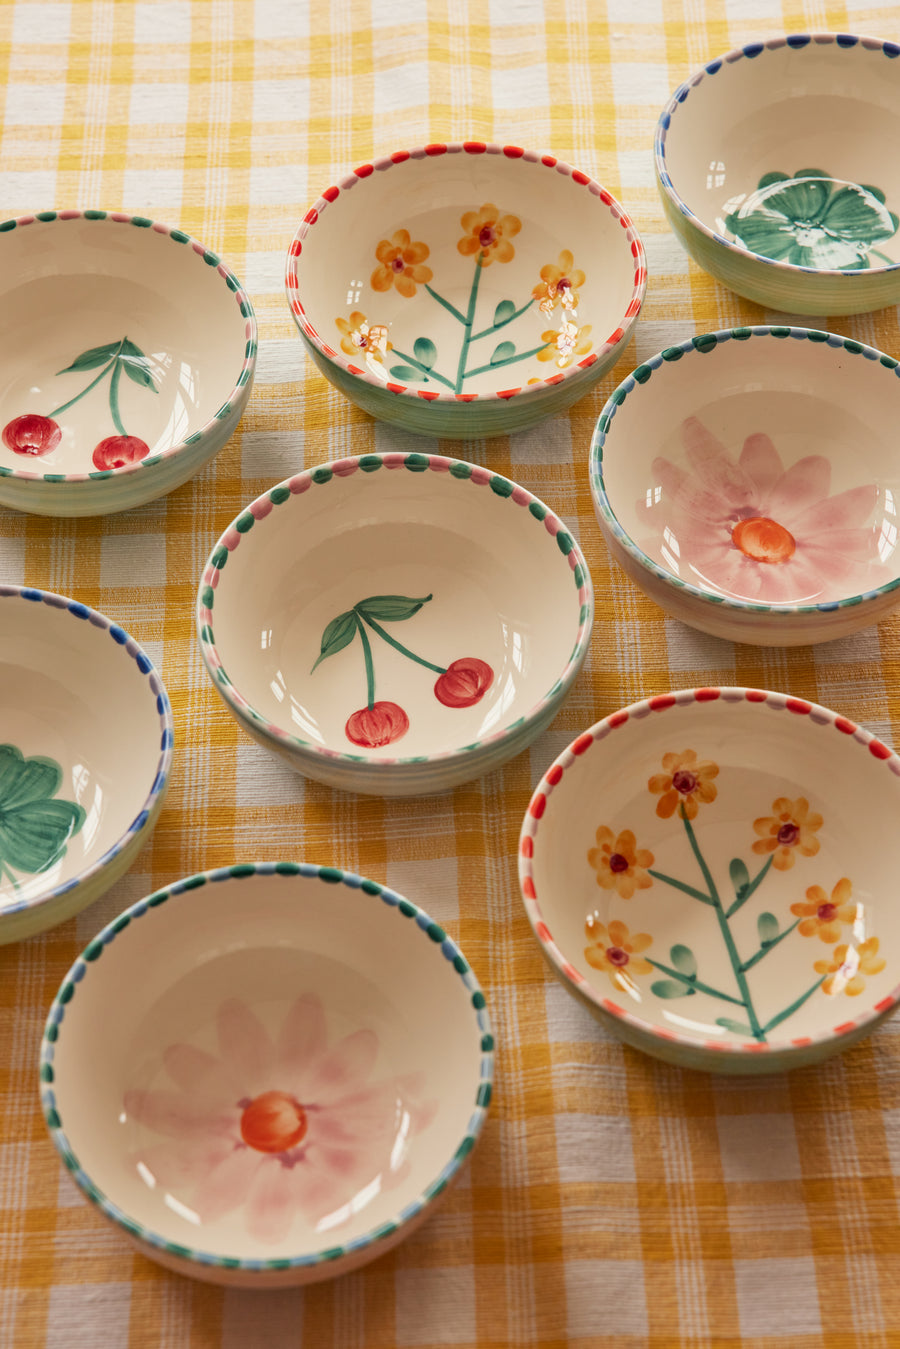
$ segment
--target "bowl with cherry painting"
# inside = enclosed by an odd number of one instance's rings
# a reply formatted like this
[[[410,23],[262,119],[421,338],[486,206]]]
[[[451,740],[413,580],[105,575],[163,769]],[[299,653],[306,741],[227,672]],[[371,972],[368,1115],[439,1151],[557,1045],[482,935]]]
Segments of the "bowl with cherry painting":
[[[337,788],[381,795],[409,795],[445,790],[490,771],[523,750],[554,718],[586,658],[593,617],[593,591],[581,551],[561,520],[526,489],[486,469],[439,455],[383,453],[345,459],[298,474],[251,502],[221,536],[204,570],[196,603],[200,647],[212,682],[241,727],[304,774]]]
[[[0,504],[39,514],[62,516],[98,515],[132,508],[170,492],[198,472],[231,438],[249,397],[256,360],[256,325],[251,303],[234,274],[217,255],[184,232],[139,216],[95,210],[26,215],[0,223],[0,292],[7,321],[0,336]]]

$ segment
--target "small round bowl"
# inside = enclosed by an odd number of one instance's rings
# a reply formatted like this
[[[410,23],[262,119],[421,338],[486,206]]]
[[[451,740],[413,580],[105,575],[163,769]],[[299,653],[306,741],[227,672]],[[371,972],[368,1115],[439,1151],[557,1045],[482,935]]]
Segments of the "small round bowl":
[[[641,306],[646,283],[646,265],[640,238],[624,211],[604,188],[566,163],[515,147],[467,141],[402,151],[362,166],[316,200],[298,229],[287,257],[287,300],[308,351],[325,378],[373,416],[428,435],[467,438],[524,429],[565,408],[584,395],[621,356]]]
[[[483,993],[457,946],[423,911],[387,888],[336,869],[289,862],[228,867],[178,882],[131,907],[92,941],[68,973],[49,1014],[41,1052],[42,1104],[53,1141],[81,1189],[146,1255],[171,1269],[206,1281],[258,1288],[310,1283],[345,1273],[387,1252],[423,1222],[476,1143],[490,1102],[494,1046]]]
[[[18,940],[57,925],[95,901],[128,869],[155,826],[168,782],[173,742],[172,714],[166,691],[149,658],[129,635],[107,617],[71,599],[34,589],[0,584],[0,944]]]
[[[587,654],[593,618],[593,591],[582,553],[559,519],[525,489],[481,467],[438,456],[391,453],[350,458],[299,474],[254,500],[222,535],[204,571],[198,596],[197,619],[202,655],[215,687],[243,728],[302,773],[336,788],[388,796],[441,791],[484,774],[523,750],[555,717]]]
[[[644,1052],[683,1066],[735,1074],[762,1073],[816,1063],[867,1035],[895,1010],[900,992],[900,914],[893,899],[895,821],[900,807],[900,758],[870,734],[832,711],[783,694],[736,688],[709,688],[666,694],[634,705],[596,724],[558,757],[534,792],[521,833],[519,870],[526,911],[544,954],[564,985],[614,1034]]]
[[[895,433],[900,415],[900,370],[895,359],[845,338],[807,329],[762,326],[702,335],[660,353],[633,372],[613,394],[596,423],[590,458],[591,487],[597,517],[614,557],[640,587],[667,612],[704,631],[733,641],[784,646],[819,642],[845,636],[881,619],[900,601],[900,554],[897,547],[900,482]]]
[[[733,291],[769,308],[796,313],[838,315],[868,311],[900,302],[900,167],[893,149],[900,122],[900,45],[842,34],[794,34],[764,42],[755,42],[708,63],[677,90],[661,114],[655,138],[656,173],[666,213],[674,232],[698,264]]]
[[[0,223],[0,294],[5,320],[0,338],[0,504],[39,514],[59,516],[98,515],[132,508],[164,495],[194,475],[221,450],[236,429],[250,393],[256,358],[256,324],[251,303],[234,275],[217,256],[182,232],[137,216],[89,210],[40,213]]]

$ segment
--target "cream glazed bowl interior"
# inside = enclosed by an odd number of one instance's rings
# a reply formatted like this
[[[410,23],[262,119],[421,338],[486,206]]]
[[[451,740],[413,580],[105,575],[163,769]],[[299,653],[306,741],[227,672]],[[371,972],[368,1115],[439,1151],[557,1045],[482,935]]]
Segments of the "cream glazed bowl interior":
[[[47,211],[0,223],[0,294],[5,320],[0,337],[0,504],[39,514],[63,516],[97,515],[131,508],[168,493],[198,472],[227,443],[237,426],[250,393],[256,358],[256,324],[251,303],[233,273],[215,254],[183,232],[125,212]]]
[[[14,941],[55,926],[95,901],[125,872],[151,833],[161,808],[172,759],[173,721],[167,693],[149,658],[129,634],[107,617],[74,600],[37,589],[0,585],[0,944]]]
[[[49,1014],[41,1052],[42,1101],[46,1122],[64,1162],[88,1197],[151,1258],[180,1273],[219,1283],[261,1288],[314,1282],[347,1272],[387,1252],[421,1223],[468,1156],[482,1129],[491,1093],[494,1044],[483,995],[460,949],[425,912],[387,888],[338,869],[291,863],[232,866],[178,882],[131,907],[93,940],[67,974]]]
[[[879,39],[833,34],[794,34],[746,45],[706,64],[676,91],[660,116],[655,139],[656,172],[665,210],[673,230],[698,264],[733,291],[770,308],[801,314],[834,315],[870,311],[900,301],[900,169],[893,149],[900,124],[900,45]]]
[[[552,156],[494,144],[464,142],[399,151],[358,168],[314,202],[298,229],[287,258],[286,285],[290,308],[310,356],[328,380],[373,416],[434,436],[470,437],[518,431],[558,412],[585,394],[621,356],[640,309],[646,284],[645,254],[633,224],[608,191],[582,172]]]
[[[214,685],[243,728],[302,773],[337,788],[384,796],[441,791],[484,774],[520,752],[553,719],[586,658],[593,621],[593,591],[581,551],[558,517],[523,488],[483,468],[440,456],[389,453],[350,458],[298,474],[253,501],[221,536],[204,571],[198,596],[197,620],[202,653]]]
[[[760,326],[702,335],[663,351],[635,370],[611,396],[596,425],[590,456],[591,489],[597,516],[613,556],[651,598],[676,618],[722,638],[758,644],[797,645],[839,638],[880,620],[900,601],[898,532],[899,474],[895,433],[900,415],[900,368],[896,359],[846,338],[809,329]]]
[[[707,688],[662,695],[631,706],[598,723],[569,746],[544,775],[529,804],[520,839],[519,872],[527,915],[544,954],[563,983],[612,1033],[649,1054],[684,1066],[728,1073],[761,1073],[815,1063],[863,1038],[895,1010],[900,990],[900,914],[894,896],[892,844],[900,802],[900,760],[886,745],[836,713],[784,694],[737,688]]]

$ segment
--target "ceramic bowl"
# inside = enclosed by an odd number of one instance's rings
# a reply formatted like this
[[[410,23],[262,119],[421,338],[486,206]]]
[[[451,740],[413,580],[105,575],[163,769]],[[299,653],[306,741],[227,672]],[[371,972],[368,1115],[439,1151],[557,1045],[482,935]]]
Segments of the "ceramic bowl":
[[[896,360],[852,340],[808,329],[757,327],[706,334],[663,351],[636,370],[613,394],[596,424],[589,473],[595,509],[612,554],[641,588],[671,615],[715,636],[749,643],[783,645],[815,643],[847,635],[884,617],[900,600],[898,525],[900,474],[896,452],[896,428],[900,414],[900,369]]]
[[[299,474],[254,500],[222,535],[203,572],[196,615],[202,654],[215,686],[242,727],[302,773],[337,788],[388,796],[440,791],[484,774],[518,753],[555,717],[587,654],[593,619],[593,591],[581,551],[560,520],[526,490],[487,470],[440,456],[393,453],[346,459]]]
[[[783,694],[728,687],[670,693],[634,705],[596,724],[560,755],[534,792],[520,838],[520,879],[529,921],[554,972],[609,1030],[647,1054],[689,1067],[729,1073],[761,1073],[815,1063],[865,1037],[895,1009],[900,992],[900,914],[894,901],[892,843],[900,800],[900,758],[870,734],[834,712]]]
[[[251,303],[232,272],[217,256],[183,232],[137,216],[91,210],[45,212],[0,223],[0,299],[5,317],[0,337],[0,504],[39,514],[62,516],[98,515],[131,508],[164,495],[190,478],[222,449],[235,430],[249,396],[256,359],[256,325]]]
[[[314,202],[297,231],[286,262],[287,299],[307,350],[323,375],[369,414],[433,436],[470,437],[519,431],[565,408],[585,394],[622,355],[641,305],[646,283],[645,258],[639,236],[624,211],[604,188],[566,163],[512,146],[467,142],[402,151],[361,166]]]
[[[483,995],[458,946],[423,911],[387,888],[336,869],[291,863],[228,867],[179,882],[134,905],[99,934],[70,969],[50,1011],[40,1057],[45,1120],[64,1162],[88,1197],[152,1259],[181,1273],[214,1282],[254,1287],[299,1285],[343,1274],[387,1252],[424,1221],[480,1135],[490,1098],[494,1047]]]
[[[656,172],[665,210],[673,230],[698,264],[733,291],[769,308],[796,313],[840,315],[877,309],[900,301],[900,170],[894,150],[894,131],[900,119],[900,45],[842,34],[794,34],[742,47],[708,63],[676,91],[662,113],[655,137]]]
[[[149,658],[127,632],[103,615],[73,600],[35,589],[0,585],[0,945],[53,927],[95,901],[126,871],[153,830],[165,794],[172,756],[173,722],[167,694]]]

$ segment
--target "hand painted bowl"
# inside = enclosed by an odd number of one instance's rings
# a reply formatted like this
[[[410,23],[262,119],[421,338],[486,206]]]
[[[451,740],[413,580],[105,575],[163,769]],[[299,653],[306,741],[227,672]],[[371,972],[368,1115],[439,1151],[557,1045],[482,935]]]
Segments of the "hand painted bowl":
[[[325,377],[359,406],[376,417],[428,435],[470,437],[519,431],[565,408],[584,395],[621,356],[642,303],[647,278],[643,248],[633,224],[609,193],[585,174],[552,157],[510,146],[465,142],[402,151],[361,166],[314,202],[297,231],[287,258],[286,286],[290,307],[309,354]]]
[[[483,995],[459,948],[420,908],[378,884],[332,868],[290,863],[233,866],[180,881],[131,907],[92,941],[68,973],[49,1013],[41,1054],[42,1108],[54,1142],[81,1189],[147,1256],[180,1273],[213,1282],[260,1288],[309,1283],[343,1274],[389,1251],[424,1220],[477,1141],[490,1101],[494,1046]]]
[[[677,90],[661,114],[655,138],[656,172],[666,214],[676,235],[699,265],[732,290],[769,308],[803,314],[840,315],[877,309],[900,301],[900,168],[893,150],[893,128],[900,118],[900,45],[842,34],[793,34],[763,42],[754,42],[709,62]]]
[[[97,515],[132,508],[166,494],[197,473],[225,445],[237,427],[250,392],[256,357],[256,328],[252,305],[234,275],[217,256],[184,233],[141,217],[90,210],[40,213],[0,223],[0,298],[5,319],[0,336],[0,365],[5,373],[0,394],[0,504],[43,515],[72,516]]]
[[[900,992],[900,916],[893,896],[891,847],[900,800],[900,758],[865,730],[819,706],[778,693],[724,688],[680,691],[640,702],[596,724],[563,752],[544,776],[532,797],[520,837],[520,880],[528,918],[554,973],[609,1031],[646,1053],[684,1066],[728,1073],[762,1073],[815,1063],[855,1043],[895,1010]]]
[[[154,828],[167,786],[172,754],[173,722],[167,694],[150,660],[130,636],[108,618],[78,602],[35,589],[0,585],[0,944],[18,940],[59,924],[98,899],[128,868]]]
[[[252,502],[221,537],[204,570],[198,597],[197,619],[202,655],[216,688],[243,729],[302,773],[337,788],[388,796],[441,791],[484,774],[522,751],[556,715],[587,654],[593,619],[593,591],[581,551],[560,520],[525,489],[485,469],[439,456],[391,453],[344,460],[296,475]]]
[[[760,326],[702,335],[661,352],[636,370],[613,394],[597,422],[589,461],[595,511],[612,554],[634,581],[671,615],[715,636],[743,642],[784,646],[819,642],[846,635],[882,619],[900,600],[898,525],[900,474],[896,452],[896,429],[900,415],[900,369],[895,359],[846,338],[806,329]]]

